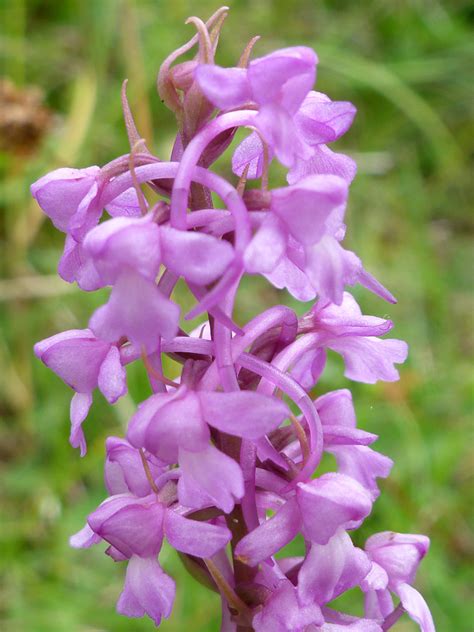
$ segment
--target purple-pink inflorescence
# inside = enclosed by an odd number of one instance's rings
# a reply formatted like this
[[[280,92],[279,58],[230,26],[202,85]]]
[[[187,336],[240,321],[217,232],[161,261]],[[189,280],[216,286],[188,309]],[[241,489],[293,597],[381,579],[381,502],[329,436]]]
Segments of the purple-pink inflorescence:
[[[430,543],[425,536],[384,532],[369,537],[364,550],[354,545],[349,534],[366,520],[379,493],[376,479],[388,477],[393,461],[370,448],[377,436],[357,428],[351,394],[347,389],[326,393],[313,400],[311,394],[325,367],[328,348],[342,356],[347,378],[364,383],[398,380],[395,364],[405,361],[408,346],[401,340],[380,337],[392,329],[391,321],[363,314],[347,287],[359,283],[389,302],[395,299],[363,266],[357,255],[343,247],[348,189],[356,171],[354,160],[327,147],[349,129],[356,110],[350,102],[335,102],[313,89],[318,58],[309,47],[287,48],[250,61],[253,39],[234,69],[214,65],[215,50],[227,9],[222,7],[206,23],[191,17],[198,33],[163,63],[158,78],[159,97],[175,112],[179,128],[169,162],[154,157],[138,134],[123,87],[122,99],[131,152],[102,167],[58,169],[32,184],[32,194],[56,227],[66,234],[65,250],[59,264],[59,276],[87,291],[111,286],[110,299],[91,316],[87,329],[59,333],[36,344],[35,354],[73,389],[70,444],[87,453],[83,427],[97,387],[111,404],[127,393],[126,364],[142,361],[148,373],[152,391],[130,420],[125,438],[107,438],[105,480],[109,496],[87,519],[86,526],[70,539],[74,548],[105,542],[110,558],[127,563],[125,584],[116,609],[129,617],[148,616],[157,624],[171,613],[176,586],[157,561],[164,538],[179,552],[187,569],[199,580],[222,595],[222,632],[380,632],[390,629],[406,611],[424,632],[435,631],[427,604],[413,586],[416,570]],[[300,301],[314,301],[310,310],[300,318],[287,306],[275,305],[242,326],[232,309],[240,281],[245,274],[259,274]],[[206,321],[189,334],[184,331],[173,291],[181,278],[197,301],[187,318],[207,313]],[[343,614],[331,601],[356,586],[365,594],[364,618]],[[227,149],[241,126],[250,132],[232,151],[232,183],[208,169]],[[287,167],[287,186],[270,190],[268,174],[272,159]],[[300,533],[305,540],[304,558],[274,557]],[[182,375],[174,381],[163,374],[163,353],[182,364]],[[338,471],[322,473],[317,471],[324,451],[334,455]],[[193,60],[174,63],[195,45],[198,53]],[[213,194],[221,199],[223,208],[214,208]],[[142,184],[152,193],[145,199]]]

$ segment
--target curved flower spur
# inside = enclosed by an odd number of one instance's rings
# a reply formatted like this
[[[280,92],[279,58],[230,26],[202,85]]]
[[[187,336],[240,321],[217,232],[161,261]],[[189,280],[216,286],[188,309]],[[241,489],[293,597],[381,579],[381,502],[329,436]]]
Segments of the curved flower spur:
[[[122,102],[131,151],[102,167],[57,169],[31,186],[33,196],[58,229],[66,234],[65,251],[59,263],[60,277],[88,291],[111,286],[109,301],[92,314],[87,328],[58,333],[36,344],[34,353],[75,391],[71,404],[71,444],[87,453],[83,427],[97,387],[111,404],[127,392],[126,365],[143,362],[150,380],[150,394],[131,418],[125,438],[111,437],[106,442],[105,482],[109,496],[87,519],[86,526],[70,539],[75,548],[105,542],[111,559],[127,562],[125,585],[116,610],[132,618],[147,615],[157,624],[172,611],[176,586],[157,561],[164,537],[178,551],[187,569],[201,582],[221,594],[223,632],[379,632],[389,630],[405,611],[426,632],[435,630],[426,602],[412,585],[418,565],[430,546],[427,537],[386,532],[371,536],[364,551],[353,544],[350,535],[368,517],[379,494],[377,479],[388,477],[393,461],[369,447],[378,437],[359,429],[348,389],[311,396],[325,368],[328,348],[343,356],[346,378],[367,383],[398,380],[395,364],[405,361],[408,346],[401,340],[382,338],[392,327],[391,321],[364,315],[346,287],[359,283],[392,303],[395,299],[363,266],[357,255],[343,247],[348,189],[357,169],[353,160],[326,147],[349,129],[356,109],[313,90],[318,59],[312,49],[296,46],[251,59],[255,38],[249,42],[235,68],[222,68],[213,61],[227,10],[224,6],[206,22],[190,17],[197,34],[163,63],[157,80],[161,100],[175,113],[178,127],[170,162],[154,156],[137,131],[123,86]],[[302,301],[316,301],[302,319],[286,306],[273,306],[242,326],[234,309],[235,295],[244,274],[258,274]],[[208,312],[199,328],[186,334],[174,288],[181,278],[197,301],[185,320]],[[365,615],[361,619],[342,612],[331,602],[357,585],[365,595]],[[250,133],[229,157],[235,178],[228,182],[209,168],[229,148],[238,127]],[[288,169],[287,186],[269,190],[269,170],[274,159]],[[300,533],[305,539],[304,557],[282,558],[281,549]],[[180,379],[172,380],[162,372],[163,353],[182,364]],[[323,473],[317,469],[324,451],[335,455],[337,470]],[[223,209],[213,207],[213,193],[222,199]],[[144,197],[143,184],[153,193]],[[195,49],[193,59],[183,57]]]

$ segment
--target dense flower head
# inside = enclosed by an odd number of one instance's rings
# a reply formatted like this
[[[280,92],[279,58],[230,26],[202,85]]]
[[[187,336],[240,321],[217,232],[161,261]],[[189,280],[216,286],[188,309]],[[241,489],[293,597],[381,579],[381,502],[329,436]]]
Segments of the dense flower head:
[[[128,617],[149,616],[156,625],[171,614],[177,586],[158,561],[164,540],[179,553],[188,571],[221,594],[223,632],[381,632],[389,629],[406,611],[424,632],[435,630],[428,607],[413,585],[418,567],[430,544],[425,536],[384,532],[369,537],[364,550],[354,545],[351,536],[368,518],[394,463],[372,447],[378,436],[359,428],[350,390],[322,392],[320,380],[333,351],[343,357],[345,377],[368,384],[399,379],[396,365],[406,361],[407,344],[384,336],[394,327],[392,321],[364,314],[347,288],[358,283],[392,304],[396,299],[365,268],[357,255],[343,247],[349,188],[356,171],[354,160],[327,147],[348,131],[355,114],[354,106],[314,90],[318,57],[309,47],[296,46],[251,59],[253,39],[235,67],[223,68],[213,62],[227,8],[221,8],[206,22],[190,17],[198,33],[162,64],[157,83],[162,101],[176,114],[178,129],[169,162],[154,156],[137,131],[123,86],[122,102],[131,151],[102,167],[62,168],[40,178],[30,189],[43,211],[66,237],[58,271],[62,278],[86,291],[109,288],[109,299],[91,315],[87,328],[56,333],[35,345],[35,355],[72,389],[70,444],[87,453],[83,426],[97,388],[111,405],[127,394],[127,364],[143,364],[151,389],[132,414],[124,436],[106,439],[104,478],[108,496],[87,518],[86,525],[69,540],[76,549],[104,543],[108,556],[127,565],[124,588],[116,609]],[[247,274],[257,275],[310,305],[302,317],[284,305],[273,306],[244,324],[233,308],[241,280]],[[358,586],[366,596],[364,618],[341,612],[332,600]],[[208,167],[228,149],[238,128],[251,130],[229,158],[234,175],[228,181]],[[269,171],[274,158],[287,169],[287,185],[269,189]],[[305,555],[299,558],[281,557],[280,550],[300,534],[305,542]],[[196,303],[187,315],[181,309],[178,281]],[[163,356],[169,356],[182,367],[179,377],[164,374]],[[332,469],[318,467],[324,452],[334,456]],[[188,332],[186,321],[198,315],[201,323]],[[246,188],[250,179],[260,180],[260,188]],[[194,59],[180,59],[196,45]],[[145,199],[143,185],[153,192]]]

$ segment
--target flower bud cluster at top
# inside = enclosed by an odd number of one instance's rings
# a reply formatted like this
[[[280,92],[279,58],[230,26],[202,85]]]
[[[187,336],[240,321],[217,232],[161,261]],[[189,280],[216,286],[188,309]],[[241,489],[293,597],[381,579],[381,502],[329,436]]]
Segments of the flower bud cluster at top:
[[[378,437],[357,427],[350,390],[342,389],[310,397],[325,367],[328,349],[342,355],[346,378],[365,383],[398,380],[395,364],[405,361],[408,346],[401,340],[380,337],[393,328],[390,321],[363,314],[347,287],[358,283],[392,303],[395,299],[363,266],[357,255],[343,247],[348,188],[356,172],[354,160],[327,147],[349,129],[355,114],[354,106],[313,90],[318,58],[309,47],[291,47],[251,60],[255,39],[246,47],[237,67],[223,68],[213,62],[227,8],[220,9],[206,22],[190,17],[197,34],[163,63],[158,75],[158,88],[162,101],[175,112],[179,128],[169,162],[156,158],[138,134],[123,87],[122,102],[131,151],[102,167],[56,169],[33,184],[31,192],[47,216],[67,236],[58,274],[86,291],[111,286],[108,302],[94,311],[86,329],[65,331],[35,344],[35,354],[72,388],[70,444],[87,453],[83,427],[97,387],[112,405],[127,392],[126,365],[144,363],[152,392],[131,417],[125,438],[109,437],[106,442],[105,481],[109,496],[87,519],[87,525],[70,539],[75,548],[105,542],[110,558],[127,563],[125,584],[116,609],[129,617],[148,616],[157,624],[171,613],[175,592],[175,581],[163,571],[158,560],[164,537],[177,550],[190,574],[222,596],[222,632],[379,632],[391,628],[405,611],[427,632],[435,629],[426,602],[412,585],[418,565],[430,546],[426,536],[383,532],[370,537],[363,550],[354,545],[349,534],[367,518],[379,493],[376,479],[388,477],[393,461],[369,447]],[[300,301],[314,301],[310,310],[300,319],[291,308],[277,304],[240,326],[232,305],[244,274],[260,275]],[[204,324],[186,334],[172,290],[182,278],[197,302],[185,320],[207,313]],[[356,586],[366,595],[363,618],[342,613],[331,601]],[[231,182],[210,170],[211,164],[229,148],[239,127],[249,132],[233,151]],[[288,185],[269,190],[268,173],[273,160],[286,167]],[[300,533],[306,546],[304,557],[274,557]],[[173,381],[162,372],[163,353],[182,364],[181,377]],[[324,451],[335,456],[336,472],[317,471]],[[180,58],[197,45],[197,54],[191,61]],[[214,208],[213,194],[221,199],[223,208]],[[143,184],[153,195],[144,196]]]

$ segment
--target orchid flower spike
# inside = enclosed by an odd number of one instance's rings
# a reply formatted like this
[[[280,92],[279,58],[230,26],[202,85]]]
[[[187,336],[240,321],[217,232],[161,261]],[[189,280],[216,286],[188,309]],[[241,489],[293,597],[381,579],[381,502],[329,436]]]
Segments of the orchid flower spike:
[[[111,405],[127,393],[126,366],[135,363],[150,380],[150,388],[131,414],[124,435],[106,438],[104,475],[107,497],[87,517],[85,526],[69,539],[75,549],[105,543],[107,556],[126,566],[123,590],[117,601],[117,612],[128,617],[148,616],[156,626],[171,615],[176,592],[182,589],[161,565],[160,556],[165,539],[194,578],[220,594],[223,632],[387,632],[405,612],[426,632],[435,632],[427,602],[413,585],[418,567],[428,550],[428,537],[387,531],[370,536],[363,551],[350,537],[362,526],[371,529],[370,514],[394,462],[373,448],[377,435],[359,428],[350,390],[325,391],[322,378],[334,352],[342,357],[345,378],[366,384],[396,381],[409,349],[404,341],[385,337],[393,327],[392,320],[364,314],[347,288],[359,284],[392,304],[396,299],[364,266],[357,255],[343,247],[350,186],[357,170],[353,159],[327,147],[350,129],[356,109],[349,101],[334,101],[314,88],[318,58],[312,49],[298,45],[252,59],[253,37],[235,68],[215,65],[216,49],[229,8],[223,6],[206,22],[195,16],[188,20],[197,33],[164,61],[157,77],[162,102],[176,114],[177,128],[170,161],[159,160],[140,138],[122,85],[122,103],[131,152],[101,167],[59,168],[32,184],[32,195],[57,229],[67,236],[58,268],[60,277],[86,291],[108,288],[109,296],[91,315],[87,327],[55,334],[35,344],[34,354],[72,389],[70,444],[87,453],[83,426],[97,389]],[[245,323],[235,306],[240,287],[251,274],[311,305],[298,309],[276,304]],[[357,587],[364,597],[363,616],[349,615],[336,599]],[[226,179],[211,168],[241,128],[251,132],[227,157]],[[274,157],[287,169],[286,183],[270,187]],[[300,557],[285,557],[281,551],[298,536],[306,543]],[[320,465],[324,453],[335,456],[331,464]],[[252,179],[260,180],[256,187],[245,188]],[[155,197],[143,196],[145,184]],[[194,58],[182,58],[195,47]]]

